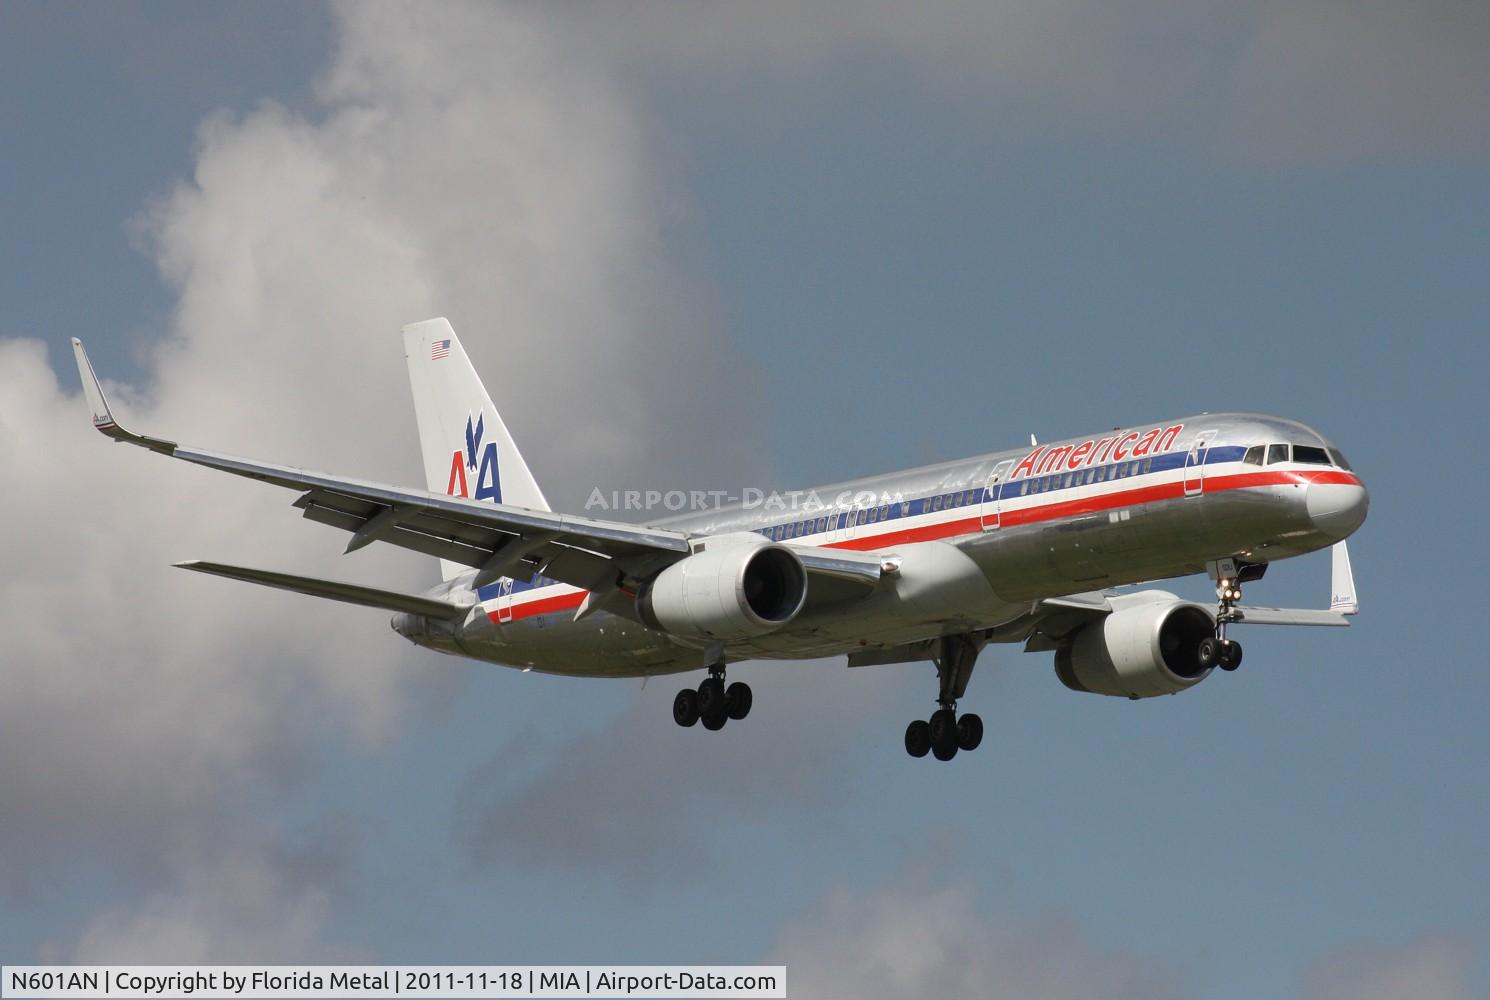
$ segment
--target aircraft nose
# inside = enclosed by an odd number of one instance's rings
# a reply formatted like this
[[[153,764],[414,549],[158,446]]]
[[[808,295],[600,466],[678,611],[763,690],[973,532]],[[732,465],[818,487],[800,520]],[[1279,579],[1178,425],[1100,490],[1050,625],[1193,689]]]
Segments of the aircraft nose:
[[[1346,483],[1313,483],[1308,486],[1306,494],[1306,508],[1310,520],[1317,530],[1337,540],[1342,540],[1354,532],[1365,520],[1369,503],[1366,491],[1362,485]]]

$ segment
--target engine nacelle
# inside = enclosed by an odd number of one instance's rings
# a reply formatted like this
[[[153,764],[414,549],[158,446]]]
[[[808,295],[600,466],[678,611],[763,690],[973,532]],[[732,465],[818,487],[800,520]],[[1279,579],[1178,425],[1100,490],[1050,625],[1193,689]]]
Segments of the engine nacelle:
[[[806,599],[807,574],[799,558],[787,547],[768,543],[758,535],[710,537],[704,551],[697,552],[665,568],[641,593],[637,607],[644,623],[685,639],[704,641],[727,641],[761,636],[787,625],[800,611]]]
[[[1115,609],[1101,621],[1086,626],[1056,652],[1055,671],[1060,680],[1072,690],[1106,695],[1139,698],[1177,693],[1202,681],[1211,671],[1199,665],[1198,646],[1203,639],[1214,635],[1214,620],[1206,607],[1154,592],[1112,598]]]

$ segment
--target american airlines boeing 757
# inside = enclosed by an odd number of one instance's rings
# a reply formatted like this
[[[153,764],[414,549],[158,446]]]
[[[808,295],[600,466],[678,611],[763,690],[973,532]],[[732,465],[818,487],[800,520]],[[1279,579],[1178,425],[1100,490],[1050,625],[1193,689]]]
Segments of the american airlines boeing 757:
[[[1358,608],[1345,540],[1367,516],[1367,492],[1336,446],[1293,420],[1257,414],[1204,414],[1006,451],[802,491],[807,503],[723,506],[640,525],[553,512],[448,322],[437,318],[406,327],[403,333],[428,490],[385,485],[232,457],[129,431],[116,420],[79,340],[72,341],[94,426],[113,440],[295,491],[303,517],[351,532],[347,552],[381,541],[439,558],[444,581],[422,596],[211,561],[178,562],[182,568],[394,612],[392,629],[421,647],[528,670],[590,677],[637,677],[705,670],[705,680],[676,694],[672,713],[677,724],[715,730],[750,713],[753,691],[741,681],[726,685],[727,664],[748,659],[807,659],[846,655],[849,667],[931,661],[937,669],[937,709],[905,730],[907,752],[946,760],[980,745],[984,728],[977,714],[957,712],[980,651],[990,643],[1022,644],[1028,652],[1054,652],[1055,675],[1072,690],[1135,699],[1178,693],[1241,663],[1242,650],[1227,628],[1244,624],[1345,625]],[[1331,607],[1315,611],[1242,605],[1241,585],[1261,578],[1272,562],[1333,546]],[[1119,591],[1116,587],[1203,573],[1217,587],[1214,607],[1154,589]]]

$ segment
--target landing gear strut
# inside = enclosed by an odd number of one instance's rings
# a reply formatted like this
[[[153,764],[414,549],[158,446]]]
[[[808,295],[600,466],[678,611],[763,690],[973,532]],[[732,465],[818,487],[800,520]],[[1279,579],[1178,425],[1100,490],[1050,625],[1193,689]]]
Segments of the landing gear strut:
[[[934,659],[939,678],[938,710],[927,720],[916,720],[910,723],[905,734],[905,748],[911,756],[921,758],[929,752],[941,761],[951,760],[960,750],[971,751],[980,745],[983,735],[983,724],[980,717],[971,713],[957,716],[956,702],[964,693],[981,645],[968,635],[943,636],[938,643],[938,652]]]
[[[683,689],[676,695],[673,706],[673,719],[679,726],[690,727],[701,721],[706,729],[718,731],[729,719],[742,720],[747,716],[753,704],[753,695],[749,686],[741,681],[725,685],[725,666],[721,661],[709,666],[709,677],[702,682],[697,689]]]
[[[1206,670],[1219,665],[1224,671],[1235,671],[1242,661],[1242,649],[1240,644],[1227,638],[1227,625],[1240,619],[1240,613],[1236,609],[1242,597],[1241,585],[1244,569],[1240,572],[1227,560],[1218,565],[1214,575],[1217,583],[1216,590],[1218,602],[1215,637],[1202,640],[1198,648],[1198,659],[1201,667]]]

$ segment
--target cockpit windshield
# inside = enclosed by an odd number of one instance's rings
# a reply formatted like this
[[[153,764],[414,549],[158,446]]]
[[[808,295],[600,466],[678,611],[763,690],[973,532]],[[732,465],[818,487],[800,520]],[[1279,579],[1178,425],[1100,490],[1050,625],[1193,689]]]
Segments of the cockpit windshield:
[[[1290,461],[1303,464],[1331,465],[1350,471],[1349,464],[1338,450],[1315,446],[1298,444],[1275,443],[1264,446],[1254,446],[1248,449],[1243,458],[1244,463],[1256,465],[1264,464],[1264,448],[1266,465],[1271,465]]]

